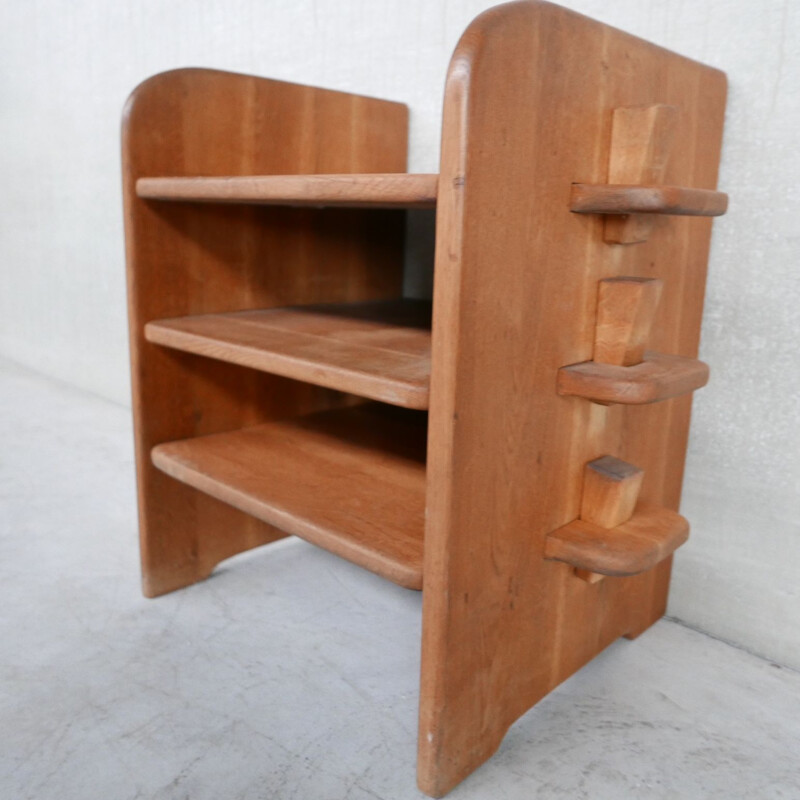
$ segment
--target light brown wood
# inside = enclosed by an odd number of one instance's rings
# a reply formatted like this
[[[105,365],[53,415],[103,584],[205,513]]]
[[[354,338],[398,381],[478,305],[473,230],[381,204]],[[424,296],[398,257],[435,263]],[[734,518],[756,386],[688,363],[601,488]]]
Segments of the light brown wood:
[[[600,280],[598,286],[598,303],[593,358],[594,362],[624,366],[631,366],[642,362],[663,284],[660,280],[653,278],[634,278],[625,277]]]
[[[641,405],[654,403],[693,392],[707,384],[709,377],[709,365],[696,359],[647,351],[642,362],[636,365],[625,367],[589,361],[564,367],[558,371],[558,391],[560,395],[581,397],[603,404]]]
[[[585,469],[580,514],[580,519],[604,528],[616,528],[631,517],[638,498],[645,472],[635,466],[612,456],[607,455],[589,462]]]
[[[423,791],[440,797],[487,759],[519,716],[619,636],[636,637],[665,613],[672,552],[686,537],[688,525],[678,513],[691,403],[690,391],[707,380],[707,367],[696,361],[711,224],[727,201],[716,187],[726,90],[722,73],[545,2],[530,0],[492,8],[469,25],[452,58],[445,89],[440,176],[405,176],[407,110],[399,104],[215,71],[182,70],[158,76],[137,89],[126,111],[123,148],[131,342],[144,588],[152,596],[201,579],[222,558],[293,531],[405,586],[424,586],[418,780]],[[425,206],[436,200],[437,215],[434,308],[431,344],[427,468],[423,465],[424,413],[388,408],[405,420],[379,420],[334,388],[376,394],[397,371],[386,366],[403,348],[384,327],[365,334],[372,344],[389,334],[380,358],[340,339],[340,323],[312,336],[311,355],[298,356],[298,327],[308,334],[306,311],[272,312],[276,308],[400,298],[405,215],[390,208],[315,208],[321,204]],[[599,281],[622,276],[664,282],[641,365],[594,363]],[[643,470],[639,502],[631,519],[608,529],[580,519],[585,465],[608,452]],[[609,180],[614,109],[675,107],[672,146],[665,147],[661,110],[647,112],[645,131],[652,172],[621,186]],[[665,214],[637,247],[613,247],[604,241],[604,215]],[[633,313],[622,360],[632,360],[647,327]],[[264,346],[264,331],[280,316],[286,337]]]
[[[617,276],[658,277],[665,285],[652,330],[650,348],[696,359],[711,219],[676,216],[659,222],[648,241],[630,248],[611,247],[603,240],[603,217],[569,212],[572,184],[606,184],[608,176],[611,113],[618,107],[665,104],[681,109],[664,184],[715,189],[725,100],[723,74],[553,5],[522,1],[493,8],[473,21],[455,50],[446,85],[438,200],[424,582],[418,781],[426,793],[441,797],[495,751],[509,726],[545,694],[621,635],[637,636],[665,612],[671,560],[644,548],[655,567],[640,574],[591,585],[575,578],[573,565],[542,559],[548,535],[577,520],[585,463],[609,452],[644,469],[641,505],[678,509],[691,396],[633,409],[619,405],[604,407],[556,393],[558,368],[593,358],[598,280]],[[659,189],[650,210],[679,210],[670,194]],[[624,202],[640,208],[641,188],[622,192]],[[621,561],[630,565],[630,549],[622,548]]]
[[[428,405],[430,368],[430,303],[419,300],[398,300],[348,304],[334,304],[205,315],[152,322],[145,327],[145,338],[154,343],[385,402],[414,409],[425,409]]]
[[[662,181],[670,155],[678,121],[679,111],[678,107],[661,103],[647,105],[615,108],[613,113],[608,178],[608,182],[613,184],[620,183],[641,184],[658,183]]]
[[[646,106],[616,108],[613,114],[608,179],[608,184],[657,184],[662,182],[670,154],[678,119],[678,107],[661,104],[654,104]],[[655,219],[651,216],[636,214],[623,216],[610,216],[605,221],[604,238],[608,243],[632,243],[646,240],[652,231]]]
[[[576,520],[556,530],[546,538],[545,558],[561,561],[578,569],[597,574],[620,577],[633,576],[651,569],[668,557],[688,539],[689,523],[679,514],[667,509],[641,506],[629,520],[610,530],[583,520]]]
[[[677,186],[643,186],[576,183],[572,185],[570,207],[573,212],[597,214],[644,214],[690,216],[720,216],[726,214],[728,203],[728,196],[724,193],[710,190],[685,188]]]
[[[369,407],[327,411],[300,418],[262,424],[250,428],[159,445],[152,452],[153,463],[168,475],[240,510],[335,553],[404,587],[421,589],[425,494],[425,420],[413,412],[393,412]]]
[[[280,538],[283,532],[166,476],[151,465],[150,450],[159,443],[219,432],[344,404],[347,398],[322,388],[158,346],[144,339],[145,324],[159,319],[313,303],[395,298],[401,295],[404,223],[403,212],[390,210],[319,209],[152,202],[138,197],[135,187],[140,176],[172,176],[282,174],[315,170],[327,173],[397,173],[406,170],[407,108],[400,104],[277,81],[202,69],[165,72],[142,83],[128,101],[123,122],[123,173],[132,376],[143,585],[146,596],[162,594],[206,577],[219,561],[245,549]]]
[[[138,197],[161,200],[226,203],[276,204],[302,206],[333,206],[387,208],[433,208],[436,203],[438,174],[385,174],[265,175],[210,177],[142,177],[137,180],[136,189]]]
[[[634,466],[612,456],[607,455],[586,464],[581,504],[580,519],[604,528],[614,528],[625,522],[632,516],[638,497],[644,475],[643,471]],[[596,583],[604,576],[576,567],[576,576],[590,583]]]
[[[593,585],[598,583],[604,580],[606,576],[600,573],[580,568],[575,568],[575,574],[577,578]]]

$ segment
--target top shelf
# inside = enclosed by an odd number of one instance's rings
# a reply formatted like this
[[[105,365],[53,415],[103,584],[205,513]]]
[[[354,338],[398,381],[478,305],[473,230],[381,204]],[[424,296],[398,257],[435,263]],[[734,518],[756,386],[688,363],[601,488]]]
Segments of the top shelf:
[[[438,174],[385,173],[378,174],[277,175],[209,177],[141,177],[136,182],[137,196],[147,199],[200,202],[308,206],[328,206],[390,208],[434,208],[436,204]]]
[[[247,176],[143,177],[136,181],[136,193],[141,198],[166,201],[303,206],[333,206],[359,208],[434,208],[437,202],[438,174],[379,173],[369,174],[311,174]],[[582,213],[616,214],[647,213],[681,215],[718,216],[727,211],[727,195],[717,191],[668,186],[646,186],[573,184],[570,207],[572,211]]]

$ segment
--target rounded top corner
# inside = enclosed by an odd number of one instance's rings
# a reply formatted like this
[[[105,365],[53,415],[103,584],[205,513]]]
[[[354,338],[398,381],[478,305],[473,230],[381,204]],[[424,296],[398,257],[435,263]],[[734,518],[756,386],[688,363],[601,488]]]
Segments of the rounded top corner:
[[[213,71],[199,67],[179,67],[157,73],[145,78],[136,85],[127,97],[123,105],[122,116],[123,125],[132,112],[137,101],[147,95],[150,91],[160,89],[163,85],[187,74]]]
[[[490,44],[493,39],[502,37],[509,28],[516,28],[521,25],[537,26],[550,16],[577,16],[575,12],[545,0],[513,0],[487,8],[472,19],[462,33],[451,56],[446,76],[446,85],[453,88],[460,87],[465,88],[468,84],[473,65]]]

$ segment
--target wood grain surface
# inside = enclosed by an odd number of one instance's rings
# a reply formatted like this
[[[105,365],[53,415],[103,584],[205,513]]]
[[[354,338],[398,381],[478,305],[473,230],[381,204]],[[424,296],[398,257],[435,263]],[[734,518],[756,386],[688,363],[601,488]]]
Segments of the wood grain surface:
[[[513,721],[617,637],[637,635],[665,613],[670,559],[638,576],[590,582],[577,578],[571,565],[543,559],[547,535],[578,519],[584,464],[608,453],[643,468],[642,505],[678,509],[691,400],[689,396],[641,407],[602,406],[556,393],[558,369],[592,359],[599,279],[622,276],[663,279],[664,287],[650,337],[651,349],[696,359],[711,223],[704,217],[658,216],[648,241],[632,246],[605,243],[602,215],[570,213],[574,186],[606,183],[613,109],[626,106],[665,104],[677,107],[676,130],[664,184],[711,191],[715,190],[726,92],[724,74],[543,1],[501,5],[480,15],[465,32],[452,58],[446,86],[438,199],[423,608],[423,638],[418,777],[422,790],[440,797],[493,753]],[[619,209],[675,210],[674,198],[658,188],[644,204],[640,187],[610,192]]]

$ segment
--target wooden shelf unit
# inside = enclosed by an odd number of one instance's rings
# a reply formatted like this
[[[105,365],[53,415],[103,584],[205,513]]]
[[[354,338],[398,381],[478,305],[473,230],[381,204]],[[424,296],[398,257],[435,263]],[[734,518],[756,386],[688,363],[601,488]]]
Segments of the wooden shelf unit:
[[[439,174],[406,174],[408,110],[400,103],[214,70],[186,69],[162,73],[140,84],[127,103],[123,128],[123,169],[133,390],[143,590],[153,597],[205,579],[222,559],[293,533],[408,588],[424,588],[418,755],[418,786],[440,797],[491,756],[515,719],[615,639],[637,636],[665,613],[672,552],[686,540],[690,526],[678,512],[692,395],[709,377],[697,354],[712,219],[728,206],[716,186],[726,92],[724,74],[546,2],[527,0],[490,9],[475,20],[457,46],[446,80]],[[433,304],[402,298],[406,209],[437,208]]]

